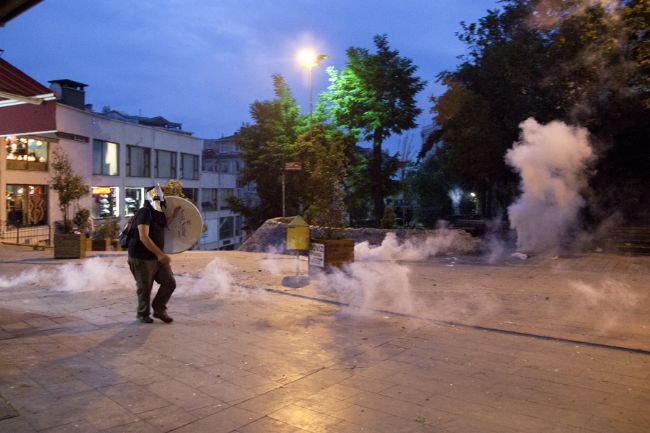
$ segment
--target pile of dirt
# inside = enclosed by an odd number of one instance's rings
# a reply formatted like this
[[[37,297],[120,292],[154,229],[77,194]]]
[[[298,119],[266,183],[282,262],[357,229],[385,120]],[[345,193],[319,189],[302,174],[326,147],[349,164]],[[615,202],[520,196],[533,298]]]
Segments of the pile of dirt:
[[[455,239],[449,253],[464,254],[471,254],[476,252],[478,244],[476,239],[464,230],[454,229],[429,230],[360,228],[348,228],[332,229],[314,226],[310,226],[310,235],[311,239],[326,238],[342,238],[351,239],[358,243],[367,241],[372,245],[380,245],[388,232],[394,233],[399,241],[414,240],[423,240],[431,236],[438,236],[441,230],[445,230],[454,232]],[[237,250],[251,252],[265,252],[290,253],[286,248],[287,225],[294,217],[278,218],[268,220],[241,245]]]

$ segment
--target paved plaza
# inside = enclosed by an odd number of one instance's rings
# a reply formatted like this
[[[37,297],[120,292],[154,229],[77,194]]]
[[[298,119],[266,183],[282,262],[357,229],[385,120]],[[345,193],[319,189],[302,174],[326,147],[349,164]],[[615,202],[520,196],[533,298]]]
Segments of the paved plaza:
[[[82,260],[54,261],[50,252],[0,245],[0,432],[265,433],[401,433],[420,432],[505,433],[650,432],[650,257],[625,257],[599,253],[566,257],[533,257],[526,261],[510,259],[489,265],[480,257],[442,256],[414,262],[381,261],[355,264],[357,268],[299,288],[286,283],[297,270],[305,272],[305,264],[289,256],[255,253],[190,251],[172,257],[179,284],[168,309],[175,323],[139,324],[135,319],[135,292],[124,253],[108,253]]]

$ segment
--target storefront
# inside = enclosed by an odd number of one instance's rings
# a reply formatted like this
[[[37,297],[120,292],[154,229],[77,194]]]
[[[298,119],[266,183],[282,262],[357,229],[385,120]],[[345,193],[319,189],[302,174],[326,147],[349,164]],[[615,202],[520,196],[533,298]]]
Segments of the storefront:
[[[47,198],[48,187],[45,185],[27,185],[7,184],[5,193],[6,197],[6,208],[7,212],[6,219],[8,228],[26,227],[33,226],[47,225]]]
[[[125,216],[128,217],[133,215],[137,209],[139,209],[144,203],[145,192],[145,188],[141,187],[125,187]]]
[[[119,217],[119,187],[101,186],[95,186],[91,188],[92,199],[91,210],[91,216],[95,219],[99,219],[113,217]]]
[[[49,142],[41,138],[8,136],[4,138],[6,153],[6,166],[8,170],[20,170],[45,171],[49,170],[47,166]]]

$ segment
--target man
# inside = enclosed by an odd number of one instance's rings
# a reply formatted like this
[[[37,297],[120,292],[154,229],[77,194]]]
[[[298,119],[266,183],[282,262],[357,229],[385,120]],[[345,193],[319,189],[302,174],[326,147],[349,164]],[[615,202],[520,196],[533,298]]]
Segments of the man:
[[[171,323],[174,319],[167,314],[167,304],[176,286],[175,279],[170,264],[171,258],[163,252],[164,246],[164,229],[176,216],[180,208],[175,208],[168,221],[164,212],[166,206],[162,188],[158,185],[148,189],[145,196],[145,204],[137,211],[136,222],[137,231],[131,237],[128,247],[128,264],[136,282],[138,299],[137,318],[141,323],[154,323],[149,311],[153,308],[153,317],[157,318],[166,323]],[[150,299],[154,280],[160,285],[152,303]]]

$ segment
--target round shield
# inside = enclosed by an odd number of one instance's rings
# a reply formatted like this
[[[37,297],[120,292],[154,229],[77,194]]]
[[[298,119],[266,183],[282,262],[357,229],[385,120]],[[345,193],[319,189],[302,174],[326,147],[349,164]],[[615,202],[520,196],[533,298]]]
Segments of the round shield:
[[[168,225],[165,232],[165,239],[164,252],[173,254],[182,252],[194,246],[198,241],[202,232],[203,224],[201,215],[197,207],[189,200],[176,196],[165,196],[166,207],[165,212],[167,219],[170,220],[175,207],[181,207],[176,216]]]

